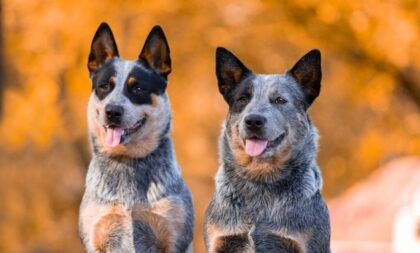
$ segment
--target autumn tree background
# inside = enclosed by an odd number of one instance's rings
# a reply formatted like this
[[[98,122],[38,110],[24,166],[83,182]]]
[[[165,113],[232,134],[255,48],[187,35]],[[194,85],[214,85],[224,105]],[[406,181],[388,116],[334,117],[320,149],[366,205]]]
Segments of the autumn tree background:
[[[0,104],[2,109],[0,130],[0,252],[83,252],[77,233],[78,206],[83,192],[84,178],[90,154],[86,129],[86,106],[91,87],[86,64],[91,39],[100,22],[107,21],[114,31],[121,56],[130,59],[136,58],[150,29],[156,24],[161,24],[169,40],[174,69],[169,78],[168,92],[171,100],[173,113],[173,136],[177,157],[182,167],[184,176],[193,193],[196,211],[195,252],[203,252],[202,228],[204,212],[214,189],[213,178],[218,167],[217,149],[220,126],[228,109],[217,89],[215,74],[215,47],[225,46],[241,58],[255,72],[280,73],[288,70],[302,56],[312,48],[319,48],[322,53],[323,78],[321,95],[309,111],[321,135],[318,160],[324,175],[324,195],[329,199],[336,197],[348,187],[367,176],[380,165],[396,157],[420,154],[420,34],[420,2],[415,0],[324,1],[308,0],[284,1],[225,1],[150,1],[2,0],[0,6]]]

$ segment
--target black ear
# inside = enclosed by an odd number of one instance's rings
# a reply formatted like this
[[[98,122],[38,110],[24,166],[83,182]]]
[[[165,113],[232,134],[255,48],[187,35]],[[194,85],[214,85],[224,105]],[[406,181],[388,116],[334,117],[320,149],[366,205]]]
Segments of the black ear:
[[[219,91],[223,95],[224,99],[228,102],[231,92],[236,86],[241,81],[253,73],[234,55],[226,49],[222,47],[218,47],[216,50],[216,73],[218,81]]]
[[[312,103],[318,96],[320,92],[322,75],[321,68],[321,55],[319,50],[313,49],[302,57],[294,66],[289,72],[297,81],[301,87],[305,94],[306,98],[308,108]]]
[[[117,47],[112,31],[107,23],[103,22],[100,25],[95,34],[91,44],[91,50],[89,55],[88,64],[88,68],[90,72],[95,71],[98,67],[112,59],[114,57],[118,57],[119,55]]]
[[[160,26],[156,25],[152,29],[147,38],[138,59],[140,63],[151,69],[155,71],[166,79],[168,75],[171,71],[171,66],[170,51],[168,43],[164,33]]]

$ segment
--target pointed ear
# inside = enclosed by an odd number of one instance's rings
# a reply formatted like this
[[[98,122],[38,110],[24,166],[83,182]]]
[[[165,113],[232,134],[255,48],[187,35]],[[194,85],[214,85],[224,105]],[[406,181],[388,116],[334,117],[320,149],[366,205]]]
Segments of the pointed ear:
[[[302,57],[294,66],[289,72],[296,80],[301,87],[305,94],[306,98],[308,108],[312,103],[318,96],[320,92],[322,75],[321,68],[321,55],[319,50],[313,49]]]
[[[218,81],[219,90],[222,95],[227,102],[229,100],[231,91],[245,78],[253,73],[234,55],[226,49],[222,47],[218,47],[216,50],[216,73]]]
[[[160,26],[156,25],[152,29],[147,38],[144,45],[139,57],[138,61],[147,67],[155,71],[166,79],[171,71],[171,66],[170,51],[168,43],[164,33]]]
[[[112,59],[114,57],[118,57],[119,55],[117,47],[112,31],[107,23],[102,22],[96,32],[92,41],[91,48],[88,61],[88,68],[91,73],[97,69],[98,67]]]

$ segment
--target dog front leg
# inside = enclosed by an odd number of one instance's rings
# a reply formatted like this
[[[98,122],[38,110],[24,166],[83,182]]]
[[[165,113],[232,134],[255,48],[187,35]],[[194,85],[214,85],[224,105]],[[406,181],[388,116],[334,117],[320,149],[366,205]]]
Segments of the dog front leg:
[[[253,241],[255,249],[255,252],[260,253],[306,253],[305,246],[301,240],[295,236],[290,235],[277,231],[259,230],[261,231],[254,231],[250,233],[250,237]]]
[[[224,227],[213,224],[205,224],[205,236],[207,252],[212,253],[248,253],[254,252],[252,249],[252,243],[245,229],[236,229]]]
[[[217,237],[210,246],[210,248],[209,252],[214,253],[240,253],[253,252],[251,249],[251,244],[249,240],[248,235],[245,233],[242,234],[228,235]]]

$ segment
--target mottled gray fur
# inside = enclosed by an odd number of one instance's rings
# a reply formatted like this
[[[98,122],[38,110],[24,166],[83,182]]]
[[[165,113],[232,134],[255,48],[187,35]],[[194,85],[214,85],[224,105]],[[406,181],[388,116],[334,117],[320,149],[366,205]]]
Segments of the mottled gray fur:
[[[138,159],[114,158],[98,153],[94,153],[86,178],[86,187],[80,209],[82,213],[86,205],[94,203],[96,205],[104,205],[117,202],[122,204],[126,209],[130,209],[137,203],[149,204],[157,201],[166,198],[179,202],[185,207],[187,218],[184,226],[182,230],[178,235],[176,252],[186,252],[192,240],[193,226],[194,216],[191,195],[181,176],[179,167],[176,162],[172,147],[171,140],[165,135],[160,142],[159,147],[146,157]],[[146,225],[133,221],[133,240],[135,252],[161,252],[154,248],[153,241],[148,234],[143,234],[138,232]],[[109,245],[109,252],[131,252],[131,245],[126,249],[119,248],[119,245]],[[86,231],[82,230],[80,232],[85,245],[89,245],[89,237]]]
[[[106,252],[131,253],[192,253],[194,214],[191,194],[182,177],[169,136],[171,117],[169,101],[165,91],[167,76],[170,72],[169,48],[161,27],[156,26],[150,33],[138,60],[128,61],[119,58],[118,51],[109,25],[102,23],[93,40],[88,64],[93,87],[88,107],[89,134],[93,151],[93,156],[88,169],[84,194],[80,208],[79,234],[87,252],[92,253]],[[107,145],[105,141],[106,131],[118,127],[124,130],[118,145]],[[123,112],[116,121],[115,116],[108,117],[107,105],[119,106]],[[138,124],[142,119],[146,119],[142,124]],[[130,93],[137,87],[136,93]]]
[[[208,252],[309,252],[326,253],[330,252],[330,226],[328,209],[321,195],[322,179],[316,160],[318,133],[307,115],[306,110],[318,94],[319,90],[314,83],[308,85],[308,78],[315,78],[318,71],[320,83],[320,59],[318,51],[312,51],[301,59],[292,70],[284,74],[263,75],[251,73],[232,53],[220,47],[217,51],[217,72],[220,91],[229,105],[230,110],[223,127],[220,143],[220,167],[216,176],[216,191],[206,213],[205,230],[204,236]],[[285,136],[280,144],[267,148],[265,152],[253,160],[249,168],[240,164],[241,156],[237,154],[243,149],[242,141],[255,135],[245,126],[244,119],[251,114],[261,115],[267,119],[263,130],[257,137],[273,142],[280,136]],[[258,163],[270,163],[272,156],[285,153],[286,158],[277,166],[273,166],[269,172],[261,172],[256,176],[248,170],[259,169]],[[240,97],[244,90],[249,99],[243,102]],[[318,93],[311,90],[318,89]],[[235,143],[239,141],[239,148]]]

